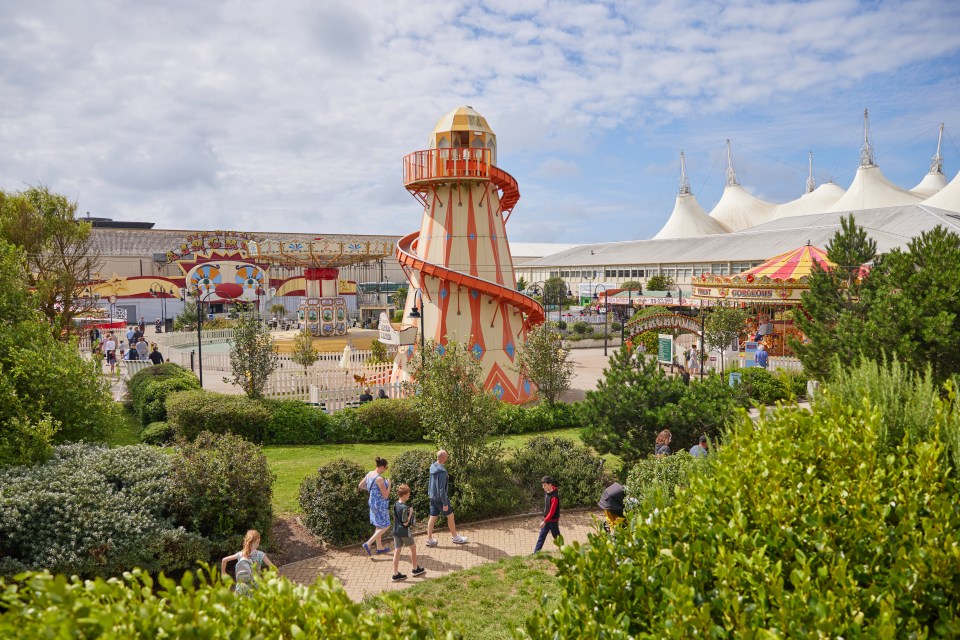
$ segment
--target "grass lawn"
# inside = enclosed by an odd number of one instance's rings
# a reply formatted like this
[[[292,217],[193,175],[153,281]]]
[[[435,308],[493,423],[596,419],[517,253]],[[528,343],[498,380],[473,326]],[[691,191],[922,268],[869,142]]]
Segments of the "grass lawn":
[[[293,513],[301,511],[298,502],[299,488],[302,481],[319,467],[339,458],[343,458],[360,464],[364,469],[373,468],[375,456],[380,456],[390,461],[403,452],[415,449],[432,450],[434,445],[426,442],[418,443],[389,443],[280,446],[264,446],[263,449],[271,469],[277,476],[273,486],[273,501],[275,513]],[[580,442],[579,429],[564,429],[539,433],[508,436],[504,441],[505,448],[516,448],[537,436],[562,437]]]
[[[400,592],[404,599],[404,606],[429,611],[461,631],[465,638],[480,640],[507,639],[513,637],[512,630],[522,625],[530,613],[539,605],[541,596],[546,598],[546,607],[557,601],[559,589],[555,575],[555,568],[548,556],[539,555],[532,557],[514,557],[436,578],[429,578]],[[389,610],[378,596],[364,602],[382,611]]]
[[[110,438],[108,443],[111,447],[115,447],[140,444],[140,441],[138,436],[140,428],[139,422],[131,410],[124,405],[120,405],[120,414],[121,418],[117,429]]]

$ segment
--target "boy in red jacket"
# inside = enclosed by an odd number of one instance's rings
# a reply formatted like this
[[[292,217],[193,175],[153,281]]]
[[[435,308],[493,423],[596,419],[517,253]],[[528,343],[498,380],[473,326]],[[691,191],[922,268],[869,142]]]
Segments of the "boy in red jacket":
[[[535,554],[541,550],[545,541],[548,532],[552,534],[555,540],[560,536],[559,526],[560,510],[560,504],[558,492],[558,487],[556,482],[551,476],[544,476],[542,479],[542,486],[545,493],[544,518],[540,525],[540,531],[534,551]]]

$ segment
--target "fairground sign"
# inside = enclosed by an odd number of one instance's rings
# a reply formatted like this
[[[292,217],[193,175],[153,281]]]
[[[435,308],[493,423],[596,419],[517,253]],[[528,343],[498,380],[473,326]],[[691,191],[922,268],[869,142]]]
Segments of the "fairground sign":
[[[666,313],[668,314],[657,314],[649,316],[627,325],[631,337],[647,331],[669,329],[675,329],[689,332],[700,335],[700,323],[698,319],[678,314]]]

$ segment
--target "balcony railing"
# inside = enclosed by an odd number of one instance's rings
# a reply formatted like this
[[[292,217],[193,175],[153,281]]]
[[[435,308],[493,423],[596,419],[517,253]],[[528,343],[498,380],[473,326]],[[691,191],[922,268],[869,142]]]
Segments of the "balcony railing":
[[[491,177],[491,166],[492,150],[483,148],[447,148],[416,151],[404,157],[403,163],[404,177],[404,184],[409,185],[432,180],[453,178],[482,179]]]

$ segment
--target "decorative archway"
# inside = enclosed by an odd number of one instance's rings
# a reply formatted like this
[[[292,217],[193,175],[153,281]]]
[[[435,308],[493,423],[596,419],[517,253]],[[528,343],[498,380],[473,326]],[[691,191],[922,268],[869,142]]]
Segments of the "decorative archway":
[[[701,324],[699,319],[676,313],[660,313],[644,317],[626,324],[628,339],[632,340],[640,334],[650,330],[672,329],[692,333],[702,339]]]

